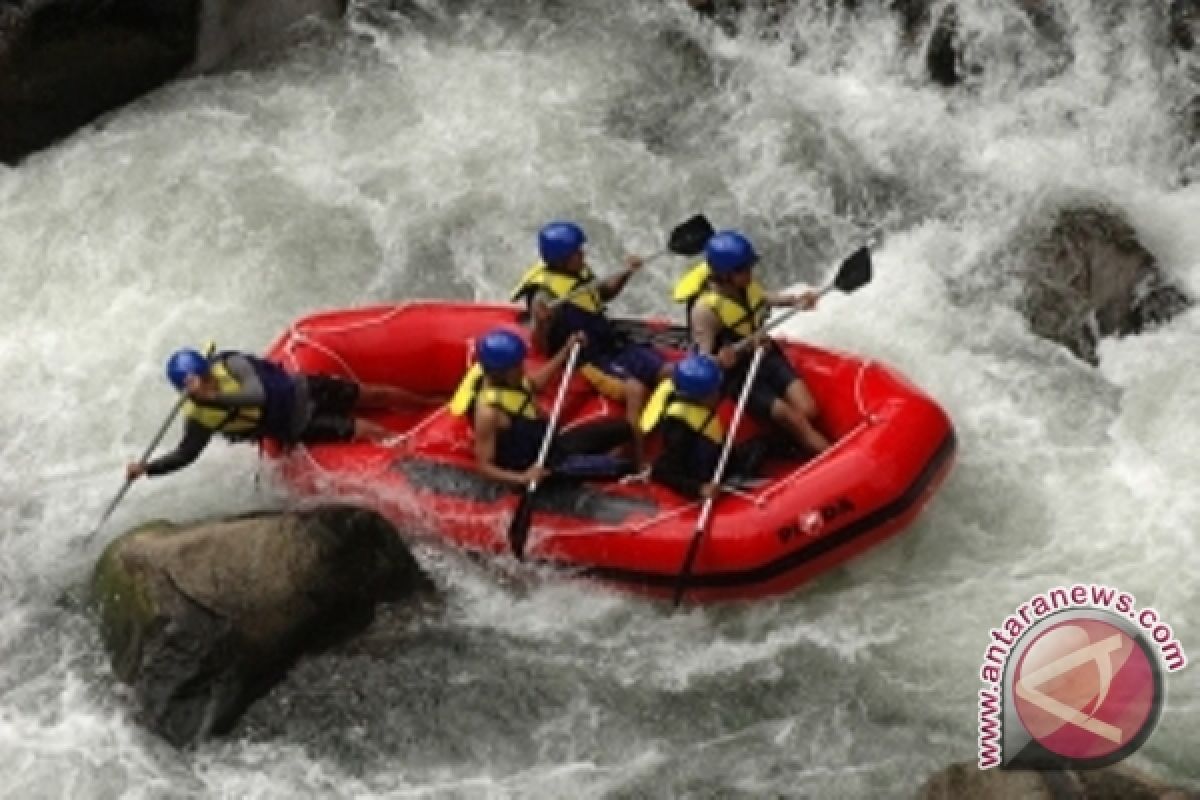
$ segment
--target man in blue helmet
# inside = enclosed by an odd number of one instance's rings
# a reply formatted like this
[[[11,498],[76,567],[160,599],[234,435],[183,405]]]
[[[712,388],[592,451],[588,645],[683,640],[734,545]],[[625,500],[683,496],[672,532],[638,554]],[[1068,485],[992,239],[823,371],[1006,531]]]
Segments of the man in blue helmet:
[[[652,465],[650,477],[686,497],[710,497],[717,491],[712,481],[726,437],[726,432],[717,412],[721,396],[722,370],[715,360],[707,355],[692,353],[674,366],[672,377],[660,385],[648,403],[641,421],[643,432],[661,431],[663,449]],[[753,475],[766,454],[766,443],[760,439],[737,444],[732,450],[726,475],[744,477]]]
[[[715,233],[705,247],[705,262],[683,277],[676,288],[675,298],[689,303],[688,321],[693,343],[699,352],[712,355],[726,372],[725,391],[736,397],[744,382],[751,357],[750,350],[735,351],[734,346],[746,338],[759,338],[772,306],[796,306],[807,309],[814,308],[819,297],[816,292],[808,291],[795,295],[768,293],[752,274],[759,257],[751,242],[738,231],[728,230]],[[759,420],[773,422],[789,434],[796,442],[815,454],[829,448],[829,441],[813,424],[819,412],[809,390],[780,350],[764,341],[769,348],[762,361],[747,402],[749,412]]]
[[[570,335],[562,348],[538,369],[527,374],[524,366],[527,350],[524,340],[514,331],[500,328],[489,332],[476,343],[477,362],[461,382],[450,403],[451,413],[469,418],[473,427],[476,462],[480,473],[493,480],[515,486],[526,486],[554,473],[584,477],[613,477],[624,471],[624,464],[608,454],[631,440],[631,433],[625,420],[605,420],[578,425],[555,435],[545,467],[536,466],[537,457],[546,433],[548,421],[535,397],[562,369],[574,342],[586,342],[586,336],[579,332]]]
[[[272,437],[285,445],[385,437],[391,434],[387,429],[352,414],[357,409],[386,408],[410,405],[435,406],[445,401],[443,397],[427,397],[397,387],[363,384],[324,375],[291,374],[273,362],[236,351],[220,352],[210,360],[196,350],[184,348],[172,353],[166,365],[167,378],[178,391],[186,394],[184,436],[174,451],[150,462],[129,463],[125,471],[130,481],[143,475],[158,476],[186,467],[200,455],[215,433],[233,441],[257,441],[265,437]]]
[[[558,352],[572,332],[586,333],[587,343],[581,355],[581,372],[602,394],[624,403],[630,427],[634,432],[634,455],[639,467],[643,466],[643,446],[638,421],[650,390],[669,374],[670,368],[662,355],[652,347],[624,341],[615,331],[605,312],[605,305],[621,292],[632,275],[643,266],[639,256],[629,256],[626,261],[626,271],[598,283],[586,261],[584,247],[587,240],[583,230],[574,222],[554,221],[543,226],[537,235],[540,261],[528,270],[511,296],[514,300],[525,299],[529,307],[534,345],[542,353]]]

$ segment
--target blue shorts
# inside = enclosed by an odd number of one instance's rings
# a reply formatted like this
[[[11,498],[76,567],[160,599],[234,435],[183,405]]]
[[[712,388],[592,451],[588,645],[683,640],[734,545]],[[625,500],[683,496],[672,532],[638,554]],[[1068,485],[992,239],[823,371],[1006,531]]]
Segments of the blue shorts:
[[[658,384],[665,364],[665,358],[653,347],[639,344],[630,344],[615,353],[600,357],[593,361],[594,365],[608,374],[623,380],[635,379],[652,391]]]

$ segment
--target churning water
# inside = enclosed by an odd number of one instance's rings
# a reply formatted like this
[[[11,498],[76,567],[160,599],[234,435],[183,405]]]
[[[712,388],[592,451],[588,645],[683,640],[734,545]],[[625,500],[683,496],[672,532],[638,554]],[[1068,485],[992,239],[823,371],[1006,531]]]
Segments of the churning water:
[[[4,797],[292,797],[909,796],[933,768],[975,756],[977,675],[989,630],[1037,591],[1082,580],[1118,586],[1161,611],[1186,649],[1200,650],[1194,551],[1200,544],[1200,312],[1193,310],[1153,333],[1103,344],[1096,370],[1033,335],[1013,308],[1003,260],[1030,217],[1068,197],[1120,207],[1166,272],[1200,295],[1200,157],[1181,120],[1196,80],[1165,44],[1157,4],[1064,0],[1055,31],[1039,30],[1007,2],[960,1],[969,70],[964,87],[938,90],[924,77],[921,43],[905,44],[894,16],[870,5],[856,14],[798,11],[767,34],[751,16],[735,38],[674,2],[619,0],[453,2],[356,6],[347,25],[307,30],[288,50],[226,74],[178,82],[0,176],[0,789]],[[89,623],[72,601],[99,552],[79,546],[122,481],[121,464],[141,452],[172,403],[160,367],[172,348],[214,337],[221,346],[260,350],[297,315],[319,308],[420,297],[501,298],[533,257],[533,233],[548,217],[575,217],[588,227],[592,263],[603,273],[627,251],[655,251],[672,225],[699,211],[762,242],[768,284],[816,283],[876,225],[884,228],[873,283],[853,296],[829,296],[793,333],[893,364],[946,405],[961,435],[958,467],[913,530],[782,601],[679,613],[591,586],[555,581],[518,587],[437,548],[417,551],[446,594],[446,610],[412,618],[389,613],[358,643],[300,666],[228,736],[180,753],[140,730]],[[215,446],[187,472],[135,486],[101,539],[152,516],[182,521],[282,502],[256,475],[253,449]],[[1200,781],[1200,681],[1194,668],[1169,677],[1163,721],[1135,763],[1169,780]],[[660,262],[640,275],[617,305],[621,312],[676,314],[668,290],[685,265]]]

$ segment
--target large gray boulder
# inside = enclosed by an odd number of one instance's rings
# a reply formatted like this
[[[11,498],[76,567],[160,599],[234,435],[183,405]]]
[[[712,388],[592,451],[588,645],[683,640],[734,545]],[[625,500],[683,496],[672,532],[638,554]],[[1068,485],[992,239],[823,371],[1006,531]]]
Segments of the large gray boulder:
[[[116,676],[133,687],[145,724],[171,742],[181,746],[207,734],[228,732],[248,705],[272,687],[301,654],[319,651],[362,630],[373,620],[376,604],[427,595],[433,588],[389,522],[372,511],[338,505],[303,513],[265,513],[180,528],[165,522],[150,523],[125,534],[107,547],[95,569],[91,588]]]
[[[947,767],[930,777],[917,793],[917,800],[1007,800],[1020,797],[1026,800],[1190,800],[1198,797],[1196,792],[1168,785],[1124,764],[1093,770],[1064,771],[980,770],[975,764],[959,763]]]
[[[0,162],[13,164],[100,116],[179,76],[218,68],[236,55],[274,44],[296,21],[311,15],[334,17],[344,13],[347,0],[0,0]]]
[[[1190,306],[1193,301],[1160,270],[1154,256],[1140,243],[1135,230],[1118,210],[1101,206],[1066,207],[1039,219],[1049,218],[1050,224],[1040,224],[1024,234],[1032,241],[1023,260],[1024,289],[1021,305],[1035,333],[1065,346],[1078,357],[1092,364],[1097,363],[1096,347],[1101,337],[1141,333],[1162,324]]]

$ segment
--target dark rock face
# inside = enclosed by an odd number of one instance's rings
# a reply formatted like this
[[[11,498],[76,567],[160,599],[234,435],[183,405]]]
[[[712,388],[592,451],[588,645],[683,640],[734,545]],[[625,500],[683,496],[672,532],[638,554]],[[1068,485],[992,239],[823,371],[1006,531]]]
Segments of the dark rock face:
[[[108,547],[97,565],[92,588],[100,613],[104,637],[117,677],[133,686],[146,724],[179,747],[206,735],[227,732],[253,701],[270,689],[300,656],[329,647],[364,629],[373,619],[377,604],[431,593],[432,585],[401,542],[395,529],[377,513],[350,507],[331,507],[301,514],[262,514],[183,529],[157,522],[126,534]]]
[[[959,85],[966,75],[973,75],[988,70],[987,60],[981,63],[971,58],[971,45],[978,37],[978,32],[964,29],[958,3],[950,2],[940,6],[928,0],[888,0],[887,7],[899,15],[904,38],[914,45],[927,38],[925,53],[926,68],[932,81],[940,86],[951,87]],[[1044,72],[1054,74],[1062,69],[1072,58],[1059,4],[1051,0],[1009,0],[1014,26],[1008,37],[1013,47],[1020,48],[1011,56],[1019,62],[1031,61],[1045,61]]]
[[[125,104],[185,72],[209,70],[222,65],[232,54],[267,45],[295,21],[312,13],[329,18],[343,14],[348,0],[0,0],[0,162],[11,164],[60,139],[104,113]]]
[[[1200,0],[1172,0],[1169,9],[1169,26],[1172,43],[1177,47],[1184,50],[1192,50],[1200,33]]]
[[[1100,336],[1136,334],[1162,324],[1191,305],[1192,300],[1163,276],[1154,258],[1137,239],[1136,232],[1118,212],[1101,208],[1075,208],[1060,210],[1049,229],[1036,233],[1025,267],[1024,310],[1035,333],[1059,343],[1087,362],[1097,364],[1096,347]]]
[[[0,161],[11,164],[100,115],[164,83],[190,63],[193,58],[200,0],[27,0],[9,7],[6,24],[0,22]]]
[[[939,85],[950,87],[959,84],[961,75],[958,39],[959,25],[957,5],[951,4],[946,6],[938,17],[930,38],[926,54],[926,67],[932,80]]]

